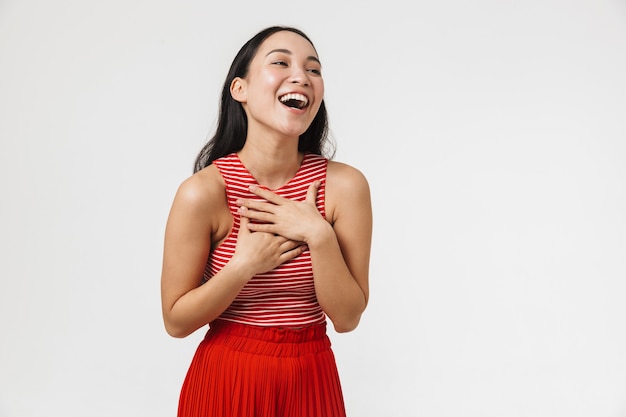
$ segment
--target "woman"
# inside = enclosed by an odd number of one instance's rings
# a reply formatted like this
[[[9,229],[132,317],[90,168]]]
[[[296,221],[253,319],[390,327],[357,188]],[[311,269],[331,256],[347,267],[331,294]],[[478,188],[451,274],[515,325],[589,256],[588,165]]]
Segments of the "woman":
[[[178,416],[270,416],[327,417],[346,416],[335,361],[326,332],[326,316],[331,320],[337,332],[349,332],[357,326],[368,301],[368,276],[372,222],[369,185],[359,170],[323,157],[327,136],[327,118],[323,100],[324,88],[320,61],[311,40],[297,28],[271,27],[258,33],[242,47],[232,64],[223,88],[218,125],[214,136],[199,154],[193,175],[182,183],[176,194],[167,223],[161,284],[163,316],[167,332],[174,337],[184,337],[208,324],[210,328],[194,356],[181,391]]]

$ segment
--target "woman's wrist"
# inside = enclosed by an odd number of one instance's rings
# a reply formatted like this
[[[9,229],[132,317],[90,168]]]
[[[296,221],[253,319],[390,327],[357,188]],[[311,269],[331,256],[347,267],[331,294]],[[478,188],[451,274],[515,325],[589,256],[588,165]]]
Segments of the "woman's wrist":
[[[322,247],[332,240],[336,238],[333,227],[327,221],[323,220],[324,221],[320,221],[320,226],[316,228],[309,238],[305,242],[310,249],[314,249]]]
[[[236,255],[234,255],[222,269],[222,273],[225,273],[231,276],[232,279],[238,282],[244,286],[255,274],[253,267],[254,266],[247,262]]]

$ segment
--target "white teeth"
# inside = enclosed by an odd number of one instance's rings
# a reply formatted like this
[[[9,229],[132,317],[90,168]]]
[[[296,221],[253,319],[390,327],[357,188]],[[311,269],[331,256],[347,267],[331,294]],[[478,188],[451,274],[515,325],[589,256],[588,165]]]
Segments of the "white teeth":
[[[306,106],[308,104],[308,100],[307,97],[302,94],[296,93],[290,93],[280,97],[280,101],[284,103],[290,100],[297,100],[301,102],[302,102],[302,107]]]

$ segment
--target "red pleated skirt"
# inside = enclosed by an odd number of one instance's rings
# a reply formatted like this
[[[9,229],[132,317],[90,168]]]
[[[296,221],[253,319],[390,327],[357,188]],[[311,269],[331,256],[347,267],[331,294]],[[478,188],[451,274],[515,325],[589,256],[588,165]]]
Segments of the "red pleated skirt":
[[[181,390],[178,412],[178,417],[345,417],[345,408],[334,355],[326,331],[326,324],[316,325],[299,329],[253,326],[221,321],[212,323],[208,332],[196,351]]]

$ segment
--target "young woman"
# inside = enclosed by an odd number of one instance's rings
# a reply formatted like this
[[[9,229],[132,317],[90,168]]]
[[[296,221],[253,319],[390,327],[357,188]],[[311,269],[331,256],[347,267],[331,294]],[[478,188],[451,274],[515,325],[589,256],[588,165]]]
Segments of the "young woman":
[[[355,329],[368,302],[368,276],[372,223],[369,185],[359,170],[323,156],[328,135],[321,62],[311,40],[297,28],[271,27],[259,32],[242,47],[232,63],[222,91],[219,119],[215,135],[198,155],[193,175],[182,183],[176,194],[166,227],[161,285],[163,314],[166,331],[174,337],[184,337],[208,324],[210,328],[194,356],[181,390],[178,416],[183,417],[233,416],[242,417],[262,416],[337,417],[346,415],[335,361],[326,332],[326,316],[340,333]]]

